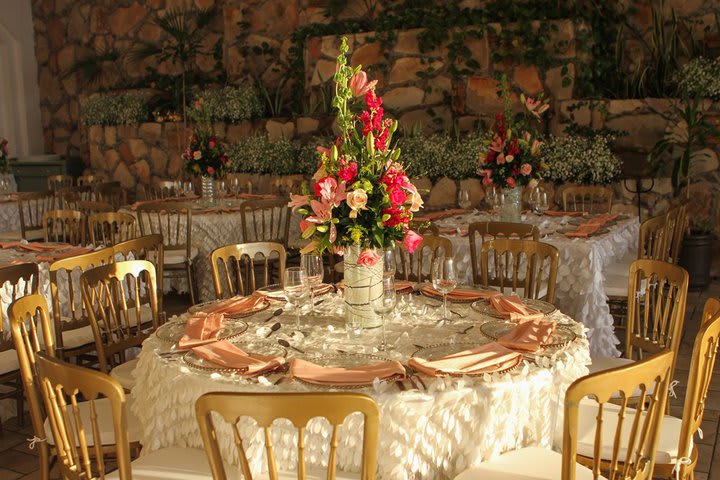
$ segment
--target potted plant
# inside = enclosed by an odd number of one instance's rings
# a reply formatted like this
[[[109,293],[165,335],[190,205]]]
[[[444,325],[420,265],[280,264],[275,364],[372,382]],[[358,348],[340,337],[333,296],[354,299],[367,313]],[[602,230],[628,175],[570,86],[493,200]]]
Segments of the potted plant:
[[[709,285],[711,280],[710,275],[712,248],[715,237],[712,231],[712,224],[708,219],[701,222],[696,222],[692,225],[684,239],[682,248],[679,259],[679,264],[685,268],[689,274],[689,288],[693,290],[703,290]]]

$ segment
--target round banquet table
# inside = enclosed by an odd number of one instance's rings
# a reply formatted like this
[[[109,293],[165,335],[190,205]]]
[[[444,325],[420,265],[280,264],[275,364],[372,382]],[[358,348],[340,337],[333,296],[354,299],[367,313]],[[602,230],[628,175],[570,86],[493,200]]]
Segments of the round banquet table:
[[[239,206],[245,200],[241,199],[217,199],[215,207],[207,207],[199,200],[189,201],[196,206],[192,212],[191,246],[197,250],[197,255],[193,260],[193,274],[199,303],[215,299],[215,293],[212,275],[210,257],[211,252],[217,248],[226,245],[243,243],[242,222]],[[185,274],[164,280],[163,291],[167,293],[174,289],[180,293],[189,292]],[[289,239],[300,239],[299,217],[291,215]],[[136,211],[132,209],[124,209],[129,213],[137,215]],[[181,228],[184,232],[184,222],[183,220]]]
[[[373,396],[380,408],[379,455],[378,461],[379,479],[450,479],[465,469],[506,451],[530,445],[551,446],[558,422],[558,408],[570,383],[588,373],[589,351],[584,327],[557,310],[550,317],[575,334],[575,339],[561,347],[525,357],[520,364],[509,372],[446,378],[412,376],[416,381],[384,382],[375,379],[373,385],[353,390]],[[216,391],[273,392],[331,391],[331,387],[313,386],[287,377],[286,373],[272,373],[255,379],[225,372],[203,370],[189,364],[168,342],[153,335],[144,342],[135,373],[136,384],[132,392],[131,408],[142,426],[143,453],[174,445],[203,448],[193,405],[202,394]],[[376,351],[381,329],[365,331],[358,337],[347,334],[342,315],[342,297],[338,294],[328,294],[314,315],[305,315],[300,331],[295,329],[295,316],[289,311],[278,317],[281,327],[268,341],[284,339],[305,353],[288,349],[288,359],[294,356],[316,362],[337,351],[375,355],[406,362],[416,349],[443,342],[460,344],[449,348],[467,349],[489,341],[481,332],[481,324],[494,319],[476,312],[469,304],[451,304],[454,320],[438,327],[436,320],[421,311],[423,302],[429,304],[431,313],[438,311],[437,301],[414,296],[403,296],[393,317],[388,319],[388,341],[396,348],[382,354]],[[362,446],[362,415],[352,414],[340,430],[338,469],[359,472]],[[297,458],[295,431],[286,420],[275,422],[272,432],[278,468],[294,470]],[[326,467],[330,428],[326,422],[315,418],[308,427],[306,438],[306,460],[309,465]],[[248,419],[242,419],[239,427],[253,473],[266,472],[263,437],[260,430]],[[245,318],[250,327],[238,340],[258,340],[271,330],[265,320],[279,304],[272,301],[268,310]],[[223,459],[234,464],[238,463],[229,426],[217,421]],[[184,321],[186,314],[170,321]],[[413,298],[411,308],[405,301]]]
[[[571,228],[576,220],[570,217],[539,216],[532,214],[522,214],[522,223],[534,223],[540,230],[540,240],[556,247],[560,255],[554,302],[562,311],[587,327],[591,353],[595,356],[620,356],[616,346],[619,342],[614,331],[614,322],[609,310],[604,284],[604,270],[611,264],[636,251],[639,232],[639,222],[637,216],[620,217],[617,222],[607,226],[607,232],[585,238],[569,238],[557,231],[566,228]],[[469,223],[497,220],[497,216],[484,212],[475,212],[444,218],[434,222],[446,232],[458,228],[460,233],[448,235],[453,245],[453,254],[460,271],[464,273],[466,282],[472,283],[472,273],[470,251],[467,231]]]
[[[0,232],[20,232],[21,228],[20,223],[18,199],[15,195],[0,195]]]

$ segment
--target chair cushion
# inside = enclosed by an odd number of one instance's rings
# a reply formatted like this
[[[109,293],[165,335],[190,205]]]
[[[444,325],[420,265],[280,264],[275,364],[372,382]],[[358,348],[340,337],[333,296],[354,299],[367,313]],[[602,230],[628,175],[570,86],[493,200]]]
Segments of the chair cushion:
[[[111,370],[110,375],[118,381],[124,389],[131,391],[135,384],[135,378],[133,375],[134,368],[137,366],[138,358],[131,360],[117,366]]]
[[[17,353],[15,349],[9,349],[0,352],[0,374],[8,373],[19,369],[19,365]]]
[[[662,423],[656,458],[656,462],[660,464],[675,464],[678,454],[678,444],[681,430],[682,420],[671,416],[665,416]],[[596,426],[597,408],[597,403],[593,401],[580,403],[579,413],[577,450],[578,454],[588,457],[593,457],[593,451]],[[603,407],[602,441],[603,443],[601,453],[603,459],[610,460],[612,455],[614,438],[617,426],[617,415],[621,406],[606,403]],[[623,422],[622,437],[618,458],[622,459],[626,457],[629,432],[638,410],[628,408]],[[644,412],[640,422],[644,422]]]
[[[133,480],[158,480],[163,479],[186,480],[213,480],[207,456],[203,449],[170,447],[143,454],[131,463]],[[227,479],[233,479],[240,478],[239,468],[226,465],[225,466]],[[106,480],[119,480],[119,470],[106,475]]]
[[[63,342],[64,349],[71,349],[95,343],[94,335],[90,325],[85,326],[69,330],[63,330],[62,334]]]
[[[634,363],[633,360],[621,357],[592,357],[592,363],[588,366],[590,374],[628,365]],[[636,388],[632,395],[634,397],[640,396],[641,391]],[[620,398],[619,393],[614,393],[611,398],[616,399]],[[654,386],[653,384],[647,393],[651,395],[654,391]]]
[[[186,260],[186,250],[184,249],[178,250],[164,250],[164,265],[175,265],[184,263]],[[191,259],[197,258],[198,253],[198,249],[195,247],[191,247]]]
[[[495,459],[481,464],[465,471],[455,477],[455,480],[557,480],[561,479],[562,461],[562,455],[551,450],[537,447],[529,447],[506,453]],[[591,470],[577,463],[576,470],[576,480],[593,480],[593,475]]]
[[[111,405],[110,401],[106,398],[95,400],[95,408],[98,418],[98,428],[100,433],[100,437],[103,445],[111,445],[115,444],[115,438]],[[128,432],[128,441],[131,443],[140,441],[141,430],[140,423],[129,406],[132,401],[132,395],[126,395],[127,404],[126,413]],[[90,413],[89,402],[81,402],[78,404],[82,423],[85,428],[86,437],[89,445],[94,445],[94,441],[90,418]],[[55,445],[51,427],[48,418],[45,419],[44,427],[49,445]]]

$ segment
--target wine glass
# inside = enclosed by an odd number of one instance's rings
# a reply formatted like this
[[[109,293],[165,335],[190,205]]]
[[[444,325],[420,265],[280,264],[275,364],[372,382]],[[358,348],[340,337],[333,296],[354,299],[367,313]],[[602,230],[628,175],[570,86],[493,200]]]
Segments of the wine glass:
[[[439,257],[434,260],[431,269],[431,276],[433,287],[443,295],[443,316],[442,321],[448,321],[447,310],[447,294],[455,289],[458,283],[456,270],[453,258],[447,257]]]
[[[495,213],[497,206],[497,197],[499,193],[495,186],[491,185],[486,190],[486,201],[492,213]]]
[[[192,182],[191,181],[188,181],[184,182],[184,194],[187,196],[193,196],[195,192],[194,191],[194,187]]]
[[[233,177],[230,181],[230,190],[234,196],[237,196],[240,192],[241,186],[239,178],[235,177]]]
[[[227,190],[225,181],[221,180],[215,182],[215,188],[219,197],[225,197],[227,193]]]
[[[396,272],[397,268],[396,263],[394,247],[391,247],[384,250],[382,254],[383,266],[383,277],[395,277]]]
[[[386,275],[382,280],[381,285],[382,289],[380,293],[377,297],[371,299],[370,303],[375,313],[381,316],[382,334],[382,341],[377,347],[378,351],[385,351],[393,348],[386,343],[386,338],[385,315],[392,312],[396,304],[396,294],[394,278]]]
[[[472,204],[469,191],[464,189],[460,189],[458,195],[458,204],[461,208],[466,210],[470,208]]]
[[[538,214],[542,214],[544,212],[549,208],[547,192],[537,187],[531,191],[529,198],[530,203],[533,207],[533,211]]]
[[[314,289],[322,283],[324,274],[324,267],[321,255],[316,253],[302,254],[301,261],[301,265],[305,270],[307,275],[308,283],[310,287],[311,312],[315,313],[314,304]]]
[[[310,294],[310,287],[306,271],[301,267],[290,267],[285,270],[283,288],[289,303],[291,303],[295,309],[296,315],[296,325],[299,330],[300,327],[300,312],[301,306]]]

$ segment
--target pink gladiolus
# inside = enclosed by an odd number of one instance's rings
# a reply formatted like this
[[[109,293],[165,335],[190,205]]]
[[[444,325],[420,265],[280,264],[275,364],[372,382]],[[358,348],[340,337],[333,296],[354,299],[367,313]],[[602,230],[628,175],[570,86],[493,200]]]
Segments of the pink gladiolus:
[[[378,262],[380,257],[378,255],[374,250],[363,250],[359,256],[357,262],[358,265],[365,267],[371,267],[375,266]]]
[[[423,237],[411,230],[408,230],[404,239],[403,240],[403,245],[411,254],[415,251],[422,241]]]
[[[300,207],[307,205],[309,201],[309,197],[306,195],[302,195],[290,194],[290,201],[288,205],[292,210],[293,213]]]

